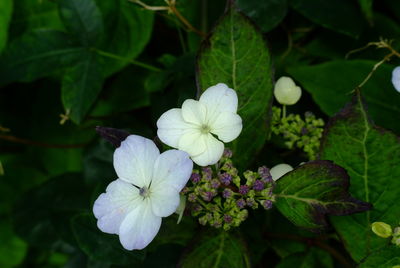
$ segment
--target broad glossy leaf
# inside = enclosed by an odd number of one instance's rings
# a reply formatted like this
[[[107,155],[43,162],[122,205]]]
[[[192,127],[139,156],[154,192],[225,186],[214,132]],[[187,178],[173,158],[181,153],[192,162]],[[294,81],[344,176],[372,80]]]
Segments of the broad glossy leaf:
[[[0,55],[8,40],[9,23],[11,18],[13,7],[13,0],[3,0],[1,1],[0,2]]]
[[[196,242],[190,252],[187,253],[180,262],[180,267],[185,268],[190,268],[194,267],[205,268],[212,267],[217,268],[224,267],[237,268],[250,267],[248,256],[242,243],[239,239],[235,238],[232,233],[222,231],[218,233],[212,233],[204,234]]]
[[[124,0],[107,1],[101,0],[96,0],[98,6],[101,11],[103,18],[105,36],[98,48],[105,51],[126,59],[126,61],[122,60],[111,59],[108,57],[102,57],[100,61],[104,67],[104,75],[107,76],[112,73],[129,64],[129,60],[131,60],[138,56],[143,50],[149,41],[151,36],[153,25],[154,12],[143,9],[137,5]]]
[[[23,35],[12,42],[11,43],[0,58],[0,86],[14,81],[25,82],[30,82],[38,78],[40,78],[61,70],[75,62],[83,50],[69,35],[62,32],[51,30],[37,30]]]
[[[245,16],[238,12],[232,4],[216,26],[208,39],[204,41],[198,57],[197,68],[197,74],[198,88],[201,93],[209,87],[219,83],[225,83],[236,91],[239,99],[238,114],[242,117],[243,123],[243,129],[240,135],[229,147],[233,149],[236,162],[242,167],[249,165],[254,156],[263,146],[269,134],[269,112],[272,100],[272,92],[271,69],[270,55],[262,35]]]
[[[400,247],[398,247],[394,245],[390,245],[380,250],[375,251],[364,260],[361,263],[359,267],[362,268],[377,268],[375,267],[384,268],[392,268],[400,264]]]
[[[61,17],[67,29],[74,35],[78,36],[83,45],[94,45],[98,40],[100,36],[103,32],[103,21],[101,13],[95,1],[96,0],[62,0],[58,1]]]
[[[346,215],[370,209],[370,205],[354,198],[348,193],[349,183],[349,178],[345,170],[329,161],[320,161],[309,162],[298,167],[277,180],[276,187],[274,191],[277,199],[275,204],[279,211],[293,223],[298,226],[319,232],[325,229],[328,224],[326,220],[326,215]]]
[[[385,245],[386,241],[373,234],[371,230],[371,224],[376,221],[381,221],[395,226],[400,218],[400,207],[397,200],[400,195],[400,146],[399,137],[372,124],[368,117],[366,109],[358,92],[349,104],[329,122],[321,143],[321,153],[320,158],[330,160],[345,168],[349,174],[351,179],[350,192],[354,197],[372,203],[373,209],[364,213],[352,215],[345,217],[332,217],[331,220],[335,228],[344,241],[347,249],[355,260],[359,261],[372,252]]]
[[[267,32],[273,29],[283,20],[287,13],[288,7],[287,0],[271,0],[267,1],[249,0],[236,0],[238,8],[242,11],[248,16],[260,27],[263,32]]]
[[[101,70],[97,60],[97,56],[94,52],[87,51],[82,56],[81,61],[74,66],[68,69],[64,75],[61,88],[62,96],[62,100],[65,110],[70,113],[70,117],[74,122],[79,124],[84,118],[95,101],[99,94],[102,88],[103,79]]]
[[[363,29],[363,17],[355,1],[341,0],[330,1],[322,0],[290,0],[291,7],[310,20],[319,25],[346,35],[357,38],[361,33]]]
[[[364,60],[354,60],[350,61],[340,60],[336,60],[321,64],[312,66],[303,66],[288,69],[289,74],[293,76],[302,85],[304,89],[311,93],[314,100],[324,112],[331,116],[338,112],[351,98],[351,91],[363,81],[377,62]],[[384,64],[378,68],[367,83],[363,86],[362,91],[364,97],[369,108],[369,112],[373,120],[379,125],[393,130],[400,134],[400,124],[397,122],[400,117],[400,95],[393,87],[391,80],[391,73],[395,66],[388,64]]]
[[[71,224],[74,235],[81,249],[93,259],[107,263],[123,265],[140,265],[140,261],[145,257],[145,251],[128,251],[123,248],[118,239],[119,236],[103,233],[98,229],[94,215],[90,214],[81,214],[73,217]]]

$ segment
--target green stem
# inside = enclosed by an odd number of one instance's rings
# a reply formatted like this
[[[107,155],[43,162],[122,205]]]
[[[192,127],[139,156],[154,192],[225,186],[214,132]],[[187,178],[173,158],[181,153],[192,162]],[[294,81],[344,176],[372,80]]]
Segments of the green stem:
[[[283,105],[282,110],[282,118],[286,118],[286,105]]]
[[[145,63],[130,59],[125,58],[118,55],[113,54],[105,51],[99,50],[94,48],[93,50],[98,54],[102,56],[125,62],[141,67],[152,71],[160,72],[163,70],[161,69],[156,67]]]

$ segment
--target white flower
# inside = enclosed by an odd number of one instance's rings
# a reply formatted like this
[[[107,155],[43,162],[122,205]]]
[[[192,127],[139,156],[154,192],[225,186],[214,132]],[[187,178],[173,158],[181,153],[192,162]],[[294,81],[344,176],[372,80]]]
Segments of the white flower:
[[[291,78],[283,76],[276,81],[274,89],[274,93],[275,97],[280,104],[285,105],[292,105],[296,103],[297,103],[301,96],[301,88],[297,86]]]
[[[184,101],[181,109],[175,108],[164,113],[157,122],[158,131],[157,134],[161,141],[170,146],[188,153],[196,164],[203,166],[214,164],[221,158],[224,150],[224,142],[229,142],[237,138],[242,129],[242,122],[241,118],[237,113],[238,99],[235,91],[224,84],[220,83],[207,89],[201,96],[199,101],[191,99]]]
[[[392,73],[392,83],[395,89],[399,92],[400,92],[400,66],[399,66],[395,68]]]
[[[287,173],[293,170],[293,166],[292,168],[290,165],[283,163],[276,165],[270,169],[270,173],[274,181],[278,180],[278,179]]]
[[[161,224],[161,218],[169,216],[176,211],[180,202],[180,192],[187,182],[192,172],[193,164],[187,153],[176,150],[170,150],[161,154],[156,146],[151,140],[131,134],[114,153],[114,167],[119,178],[109,184],[105,193],[101,194],[94,203],[93,211],[96,218],[99,229],[106,233],[119,235],[120,241],[125,249],[142,249],[150,243],[158,232]]]

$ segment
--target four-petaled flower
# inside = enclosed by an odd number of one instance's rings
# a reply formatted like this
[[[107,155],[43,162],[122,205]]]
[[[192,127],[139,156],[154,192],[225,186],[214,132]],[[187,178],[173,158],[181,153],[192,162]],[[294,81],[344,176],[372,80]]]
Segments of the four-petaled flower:
[[[181,109],[175,108],[164,113],[157,122],[158,131],[157,134],[161,141],[170,146],[188,153],[196,164],[203,166],[214,164],[221,158],[224,150],[224,144],[237,138],[242,129],[242,119],[237,113],[238,99],[235,91],[224,84],[220,83],[209,88],[203,93],[198,101],[191,99],[184,101]]]
[[[99,229],[107,233],[119,235],[120,241],[124,248],[129,250],[136,249],[142,249],[150,243],[158,232],[161,224],[161,218],[166,217],[175,212],[181,202],[179,193],[189,179],[193,168],[193,163],[186,152],[175,150],[169,150],[161,154],[156,146],[151,140],[135,135],[129,135],[114,154],[114,167],[119,178],[109,184],[105,193],[101,194],[94,203],[93,211],[96,218]]]

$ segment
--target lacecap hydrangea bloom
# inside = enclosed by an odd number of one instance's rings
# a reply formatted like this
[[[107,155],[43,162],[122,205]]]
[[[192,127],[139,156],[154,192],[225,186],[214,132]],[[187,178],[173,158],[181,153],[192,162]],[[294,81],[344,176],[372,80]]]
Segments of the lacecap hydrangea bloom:
[[[224,143],[230,142],[238,137],[242,129],[242,118],[237,114],[238,100],[236,92],[223,83],[220,83],[207,89],[200,97],[198,101],[191,99],[185,100],[181,109],[177,108],[169,110],[162,115],[157,122],[158,131],[157,134],[161,141],[170,146],[188,153],[194,162],[200,166],[205,166],[217,163],[224,151]]]
[[[114,166],[118,179],[110,183],[105,192],[98,197],[94,204],[93,210],[99,229],[105,233],[118,234],[123,247],[129,250],[142,249],[150,243],[158,232],[161,224],[162,218],[170,215],[176,211],[180,202],[180,192],[190,178],[193,166],[188,154],[178,150],[169,150],[161,154],[153,141],[136,135],[129,135],[114,152]]]

